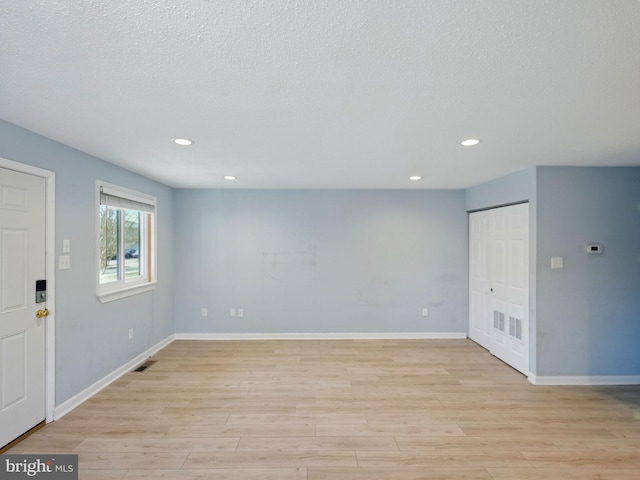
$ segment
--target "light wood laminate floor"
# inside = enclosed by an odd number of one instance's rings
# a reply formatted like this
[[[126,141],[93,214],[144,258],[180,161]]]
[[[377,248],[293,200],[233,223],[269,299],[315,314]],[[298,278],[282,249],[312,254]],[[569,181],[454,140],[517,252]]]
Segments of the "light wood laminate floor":
[[[483,480],[552,479],[556,480],[640,479],[640,387],[547,387],[530,385],[527,379],[469,340],[351,340],[337,341],[285,340],[281,341],[175,341],[157,354],[157,363],[143,373],[129,373],[61,419],[45,427],[6,453],[79,453],[80,479],[353,480],[404,480],[447,479]]]

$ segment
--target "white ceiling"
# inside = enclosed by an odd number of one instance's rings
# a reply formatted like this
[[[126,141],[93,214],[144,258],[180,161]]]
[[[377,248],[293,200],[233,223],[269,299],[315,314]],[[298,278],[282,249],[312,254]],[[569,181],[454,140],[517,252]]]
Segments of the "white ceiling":
[[[175,187],[292,188],[463,188],[534,165],[640,165],[640,1],[636,0],[350,0],[4,0],[0,12],[0,118]],[[178,147],[170,141],[177,136],[194,139],[192,147]],[[482,144],[472,148],[459,146],[461,140],[470,137],[482,138]],[[222,180],[227,173],[239,177],[234,183]],[[422,182],[409,182],[411,174],[423,175]]]

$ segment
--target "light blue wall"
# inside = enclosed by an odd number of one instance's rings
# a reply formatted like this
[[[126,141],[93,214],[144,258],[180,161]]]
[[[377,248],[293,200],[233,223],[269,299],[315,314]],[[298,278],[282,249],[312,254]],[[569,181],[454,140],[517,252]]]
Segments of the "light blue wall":
[[[536,261],[537,251],[536,245],[537,241],[537,221],[536,167],[533,167],[465,190],[467,211],[475,211],[527,201],[529,205],[529,241],[530,245],[529,264],[529,283],[530,287],[529,296],[530,307],[529,312],[530,354],[530,373],[537,374],[537,344],[536,340],[537,322],[537,298],[536,277],[537,265]]]
[[[539,376],[581,376],[640,375],[640,222],[640,168],[536,167],[466,190],[466,206],[470,211],[527,200],[530,204],[530,241],[531,245],[530,268],[531,372]],[[588,255],[585,246],[592,243],[605,245],[604,255]],[[552,270],[549,263],[552,256],[563,256],[565,268]]]
[[[155,182],[3,121],[0,121],[0,157],[56,172],[56,257],[61,254],[63,238],[71,240],[71,270],[56,271],[56,405],[60,404],[173,333],[173,190]],[[158,197],[158,286],[154,291],[106,304],[100,304],[95,296],[96,257],[95,182],[96,178]],[[128,328],[135,328],[134,340],[128,340]]]
[[[175,190],[0,120],[0,157],[56,172],[56,256],[61,254],[62,239],[72,240],[72,270],[56,271],[56,401],[58,405],[173,333],[289,333],[466,332],[468,328],[468,247],[467,212],[526,200],[530,203],[531,233],[531,371],[538,375],[640,375],[640,168],[535,167],[462,191],[309,190],[305,191]],[[158,287],[152,292],[101,305],[95,297],[95,183],[96,178],[158,197]],[[603,243],[606,252],[601,256],[586,255],[584,248],[589,243]],[[550,256],[564,256],[564,270],[549,269]],[[230,307],[244,308],[245,318],[229,318]],[[419,314],[425,305],[431,310],[428,319]],[[132,326],[137,334],[131,342],[126,335]],[[207,318],[199,315],[202,307],[209,310]]]
[[[536,168],[532,167],[468,189],[465,192],[466,207],[467,211],[481,210],[501,206],[527,201],[531,204],[535,204],[536,194]],[[531,214],[534,219],[535,215]]]
[[[178,190],[175,195],[176,241],[176,279],[175,324],[177,333],[271,333],[466,332],[468,325],[468,271],[467,224],[463,191],[310,190],[303,191],[218,190]],[[244,308],[244,318],[229,317],[230,307]],[[430,308],[429,318],[423,318],[420,311],[425,306]],[[201,317],[200,308],[207,308],[209,316]]]
[[[537,276],[538,310],[537,338],[538,344],[538,375],[592,375],[640,375],[640,168],[539,167],[537,171],[538,223],[538,267]],[[587,244],[602,244],[605,252],[600,255],[588,255],[585,250]],[[552,256],[564,256],[564,268],[552,270],[549,263]]]

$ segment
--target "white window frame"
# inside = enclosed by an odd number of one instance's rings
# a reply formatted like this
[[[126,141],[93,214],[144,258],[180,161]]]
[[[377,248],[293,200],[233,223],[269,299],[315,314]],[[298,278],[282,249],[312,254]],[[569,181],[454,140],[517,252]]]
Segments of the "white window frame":
[[[156,197],[105,182],[100,180],[96,180],[96,208],[95,212],[96,224],[96,252],[94,259],[96,274],[96,295],[101,303],[105,303],[150,291],[157,285],[157,221],[157,201]],[[98,260],[100,249],[101,232],[100,217],[101,192],[116,197],[149,206],[152,210],[150,214],[150,228],[149,226],[151,252],[146,252],[149,257],[145,268],[150,270],[143,276],[127,280],[126,278],[113,282],[100,284],[100,268]]]

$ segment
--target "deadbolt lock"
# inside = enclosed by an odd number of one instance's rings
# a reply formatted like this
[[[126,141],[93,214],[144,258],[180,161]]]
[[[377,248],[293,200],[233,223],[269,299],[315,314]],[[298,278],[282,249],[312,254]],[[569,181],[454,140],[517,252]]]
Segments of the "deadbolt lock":
[[[46,300],[46,280],[37,280],[35,289],[36,291],[36,298],[35,303],[44,303]]]
[[[36,317],[39,318],[48,317],[50,312],[49,311],[49,310],[45,308],[46,309],[41,309],[36,312]]]

